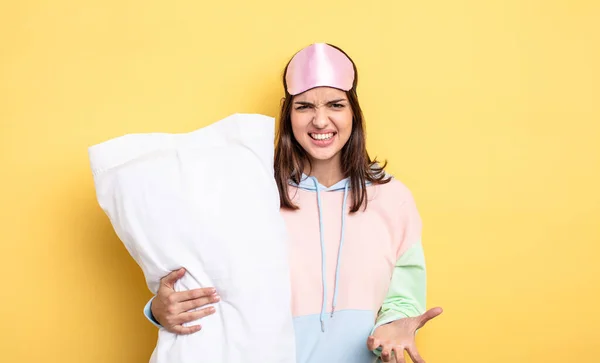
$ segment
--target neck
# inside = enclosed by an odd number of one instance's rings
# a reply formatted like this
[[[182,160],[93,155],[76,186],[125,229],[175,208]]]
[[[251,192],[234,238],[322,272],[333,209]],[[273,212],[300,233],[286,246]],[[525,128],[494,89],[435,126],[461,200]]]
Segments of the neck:
[[[321,184],[326,187],[330,187],[345,178],[341,168],[341,161],[339,153],[333,158],[329,160],[311,160],[311,166],[306,168],[305,174],[315,177],[319,182]]]

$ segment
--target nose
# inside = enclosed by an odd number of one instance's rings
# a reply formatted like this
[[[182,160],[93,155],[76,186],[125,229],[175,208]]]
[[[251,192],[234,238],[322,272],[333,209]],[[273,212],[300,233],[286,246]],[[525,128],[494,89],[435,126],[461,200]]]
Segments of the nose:
[[[328,125],[329,121],[327,111],[323,108],[317,108],[312,122],[315,128],[319,129],[323,129]]]

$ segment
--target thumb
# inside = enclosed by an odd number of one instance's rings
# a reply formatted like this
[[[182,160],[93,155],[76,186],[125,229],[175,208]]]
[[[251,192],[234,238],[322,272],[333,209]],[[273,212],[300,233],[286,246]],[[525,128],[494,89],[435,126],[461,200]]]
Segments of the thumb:
[[[430,309],[418,317],[418,329],[422,327],[430,320],[440,315],[443,311],[444,310],[440,307],[437,307]]]
[[[161,279],[161,284],[162,284],[171,289],[174,289],[174,285],[176,281],[183,277],[186,271],[184,268],[180,268],[180,269],[173,271],[166,276]]]

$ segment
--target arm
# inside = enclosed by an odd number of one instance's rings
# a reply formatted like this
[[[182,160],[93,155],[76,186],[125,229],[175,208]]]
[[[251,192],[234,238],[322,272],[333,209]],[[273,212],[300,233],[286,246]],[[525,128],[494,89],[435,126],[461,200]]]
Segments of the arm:
[[[396,260],[387,294],[378,313],[375,324],[371,332],[371,336],[382,337],[382,329],[375,333],[377,329],[391,323],[396,324],[419,316],[425,312],[426,302],[426,271],[424,254],[421,242],[422,222],[414,200],[409,191],[397,211],[395,231],[395,238],[397,242]],[[376,345],[371,350],[379,357],[382,352],[382,348]],[[386,327],[383,336],[389,336],[390,327]]]
[[[412,245],[396,262],[389,289],[386,297],[378,314],[375,326],[373,331],[380,326],[402,318],[415,317],[424,313],[426,304],[426,273],[424,257],[422,246],[420,242]]]
[[[424,255],[421,243],[417,242],[412,245],[409,249],[400,256],[395,265],[388,293],[378,314],[375,326],[373,331],[380,326],[402,318],[415,317],[424,313],[426,304],[426,273]]]

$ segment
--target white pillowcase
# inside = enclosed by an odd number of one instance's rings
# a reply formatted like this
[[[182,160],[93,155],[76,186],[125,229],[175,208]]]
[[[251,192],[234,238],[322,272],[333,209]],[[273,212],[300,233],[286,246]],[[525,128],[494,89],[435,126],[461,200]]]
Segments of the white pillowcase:
[[[126,135],[89,147],[89,155],[99,204],[109,218],[115,231],[144,273],[149,289],[156,294],[160,279],[172,271],[184,266],[188,272],[175,286],[176,291],[215,286],[222,300],[216,304],[216,313],[191,324],[200,323],[204,328],[196,334],[177,336],[160,328],[157,345],[151,357],[152,363],[249,363],[294,363],[296,358],[290,295],[290,284],[285,225],[280,213],[279,195],[273,173],[274,141],[274,118],[253,114],[234,114],[211,125],[189,133],[177,134],[155,133]]]

